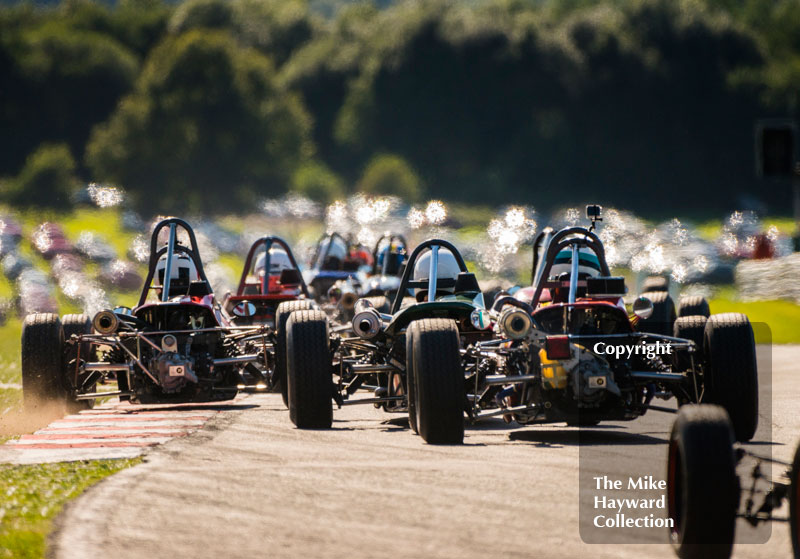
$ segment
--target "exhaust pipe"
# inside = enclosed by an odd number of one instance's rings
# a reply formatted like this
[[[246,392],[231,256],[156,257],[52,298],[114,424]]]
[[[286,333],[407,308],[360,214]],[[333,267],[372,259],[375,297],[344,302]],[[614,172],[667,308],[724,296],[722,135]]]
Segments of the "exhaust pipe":
[[[109,310],[104,310],[97,313],[93,318],[92,325],[96,332],[102,335],[109,335],[115,333],[119,326],[119,319],[113,311]]]
[[[384,324],[379,313],[373,308],[367,308],[356,313],[352,321],[352,326],[355,333],[360,337],[364,339],[371,339],[378,335],[384,328]]]
[[[498,323],[501,331],[505,336],[513,340],[521,340],[528,336],[533,326],[531,316],[521,309],[513,307],[509,307],[501,313]]]
[[[328,298],[332,303],[337,304],[344,310],[349,311],[353,309],[358,299],[358,297],[350,283],[342,280],[339,280],[330,287],[327,293],[328,294]]]
[[[357,295],[353,292],[344,292],[341,297],[340,301],[340,305],[346,310],[352,310],[355,306],[358,299]]]

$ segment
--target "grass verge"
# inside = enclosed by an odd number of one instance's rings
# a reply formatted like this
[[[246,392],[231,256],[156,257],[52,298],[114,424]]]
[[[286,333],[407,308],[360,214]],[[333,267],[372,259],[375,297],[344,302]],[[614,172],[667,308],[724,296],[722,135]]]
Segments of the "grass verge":
[[[0,465],[0,558],[10,558],[39,559],[45,557],[46,537],[51,529],[52,521],[67,501],[78,496],[91,485],[120,470],[139,463],[140,459],[121,460],[99,460],[30,465]]]
[[[756,343],[790,344],[800,343],[800,331],[797,327],[800,322],[800,306],[792,302],[780,300],[747,302],[738,301],[725,297],[711,299],[709,303],[713,313],[737,312],[746,314],[752,323],[766,323],[771,331],[771,340],[766,339],[766,332],[759,328],[755,328]]]

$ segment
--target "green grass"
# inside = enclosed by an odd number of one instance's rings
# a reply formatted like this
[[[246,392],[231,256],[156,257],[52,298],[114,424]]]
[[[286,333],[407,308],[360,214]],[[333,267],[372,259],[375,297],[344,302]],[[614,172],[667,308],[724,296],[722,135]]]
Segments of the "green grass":
[[[5,389],[0,389],[0,418],[6,414],[18,412],[22,407],[22,390],[15,388],[9,388]],[[0,419],[0,427],[2,427],[3,421]],[[3,444],[2,438],[0,438],[0,444]]]
[[[126,253],[136,235],[123,229],[120,212],[111,208],[104,209],[96,208],[79,208],[73,212],[60,217],[58,222],[63,228],[67,237],[73,242],[77,241],[81,233],[87,231],[95,233],[101,238],[111,244],[115,250],[118,258],[125,258]]]
[[[754,330],[757,343],[773,343],[777,344],[800,343],[800,330],[797,326],[800,322],[800,305],[787,301],[780,300],[748,302],[737,301],[723,291],[719,296],[711,299],[709,303],[713,313],[737,312],[746,314],[755,326]],[[759,327],[757,323],[765,324],[770,328],[768,333],[763,327]]]
[[[91,485],[120,470],[139,463],[140,459],[126,460],[100,460],[31,465],[0,465],[0,557],[36,559],[45,557],[47,535],[51,528],[51,522],[67,501],[78,496]]]
[[[226,268],[231,273],[231,277],[236,279],[237,285],[240,278],[244,264],[244,256],[235,255],[237,254],[224,253],[219,255],[217,262],[219,264]]]
[[[0,274],[0,299],[11,300],[14,296],[14,286],[11,281],[7,279],[5,275]]]
[[[17,383],[21,382],[20,368],[20,345],[22,325],[21,320],[14,318],[9,318],[6,323],[0,326],[0,383]]]
[[[761,220],[765,230],[774,225],[780,233],[791,236],[795,235],[796,229],[796,225],[793,218],[779,217],[764,217]],[[696,225],[700,237],[706,240],[715,240],[721,235],[724,223],[723,220],[717,219],[702,222]]]

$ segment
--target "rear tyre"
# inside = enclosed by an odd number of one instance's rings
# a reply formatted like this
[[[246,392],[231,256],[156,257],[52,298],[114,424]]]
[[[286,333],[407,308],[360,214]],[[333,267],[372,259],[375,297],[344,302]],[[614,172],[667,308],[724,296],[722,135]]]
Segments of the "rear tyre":
[[[413,360],[414,335],[418,330],[409,327],[406,332],[406,377],[409,423],[410,428],[414,433],[419,434],[417,422],[416,389],[415,376],[413,365]]]
[[[65,388],[72,385],[75,372],[75,362],[79,357],[83,362],[96,361],[93,346],[89,343],[80,343],[80,352],[77,344],[65,344],[64,357],[64,373],[67,378]],[[73,335],[91,334],[93,330],[91,318],[84,314],[68,314],[61,317],[61,321],[64,333],[65,342]],[[69,411],[74,412],[92,408],[95,400],[72,400],[67,402]],[[96,382],[85,388],[84,392],[96,392]]]
[[[790,474],[791,481],[790,484],[789,505],[790,511],[790,532],[794,559],[800,559],[800,508],[800,469],[800,445],[797,446]]]
[[[701,296],[686,296],[680,298],[677,313],[679,317],[700,315],[708,318],[710,315],[710,309],[709,304],[705,298]]]
[[[674,324],[673,334],[675,338],[689,339],[695,343],[694,363],[699,366],[704,360],[704,334],[707,317],[699,315],[694,316],[681,316],[677,318]],[[678,371],[687,371],[691,366],[691,360],[687,352],[683,351],[677,351],[673,353],[674,358],[673,361]]]
[[[275,390],[280,390],[284,404],[288,409],[286,354],[286,324],[291,313],[295,311],[308,310],[312,309],[312,303],[309,299],[283,302],[277,306],[275,323],[276,327],[275,366],[273,386]]]
[[[287,378],[290,419],[298,428],[311,429],[321,429],[330,428],[332,424],[332,394],[331,363],[327,317],[324,312],[316,310],[303,310],[291,313],[286,324],[287,334]]]
[[[54,404],[64,405],[66,399],[66,391],[63,385],[63,367],[62,363],[64,342],[64,332],[58,315],[50,313],[37,313],[26,316],[23,326],[21,344],[21,362],[23,393],[23,405],[26,413],[34,413]]]
[[[668,291],[669,287],[669,279],[663,276],[648,276],[644,281],[642,285],[642,293],[657,292],[664,291]]]
[[[736,462],[733,446],[734,436],[727,412],[719,406],[699,405],[687,405],[680,410],[671,432],[668,454],[667,483],[668,514],[675,524],[670,530],[670,538],[678,556],[683,559],[726,559],[731,556],[734,538],[736,516],[739,500],[739,485],[735,470]]]
[[[756,352],[753,332],[747,316],[737,313],[725,313],[711,316],[707,321],[704,332],[704,353],[706,361],[705,371],[704,402],[719,405],[725,408],[730,417],[737,440],[748,441],[754,436],[758,422],[758,386]]]
[[[391,312],[391,304],[389,300],[386,296],[370,296],[363,298],[370,302],[376,311],[380,313],[387,314]]]
[[[461,367],[459,336],[455,323],[451,320],[443,319],[423,319],[412,322],[407,331],[411,333],[411,356],[414,378],[416,426],[419,433],[428,444],[462,444],[464,435],[464,408],[465,398],[464,377]]]
[[[638,331],[671,336],[673,332],[673,326],[676,319],[676,314],[674,302],[670,296],[666,291],[654,291],[646,293],[646,297],[652,301],[653,305],[653,312],[649,319],[639,320]]]

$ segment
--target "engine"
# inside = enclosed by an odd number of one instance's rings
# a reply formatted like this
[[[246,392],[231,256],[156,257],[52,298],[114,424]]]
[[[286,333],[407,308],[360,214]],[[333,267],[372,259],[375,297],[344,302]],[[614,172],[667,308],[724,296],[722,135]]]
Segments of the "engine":
[[[577,364],[569,371],[570,383],[574,397],[578,402],[578,407],[592,407],[602,401],[609,391],[618,396],[622,394],[613,379],[613,374],[607,362],[581,347]]]
[[[131,390],[137,395],[133,398],[143,403],[155,401],[164,396],[169,396],[180,401],[205,401],[222,399],[241,382],[234,364],[215,364],[215,360],[234,357],[239,354],[237,346],[220,332],[206,329],[211,321],[204,308],[176,305],[164,305],[147,309],[140,317],[148,322],[155,331],[174,331],[174,333],[147,336],[148,343],[129,337],[123,343],[128,353],[119,348],[106,358],[113,362],[127,361],[129,354],[138,355],[139,361],[150,374],[131,375]]]
[[[193,371],[195,359],[191,357],[186,357],[177,353],[177,338],[170,334],[164,335],[161,342],[163,352],[157,355],[153,360],[153,369],[157,372],[160,383],[164,392],[168,394],[179,392],[188,383],[198,383],[198,378]]]

